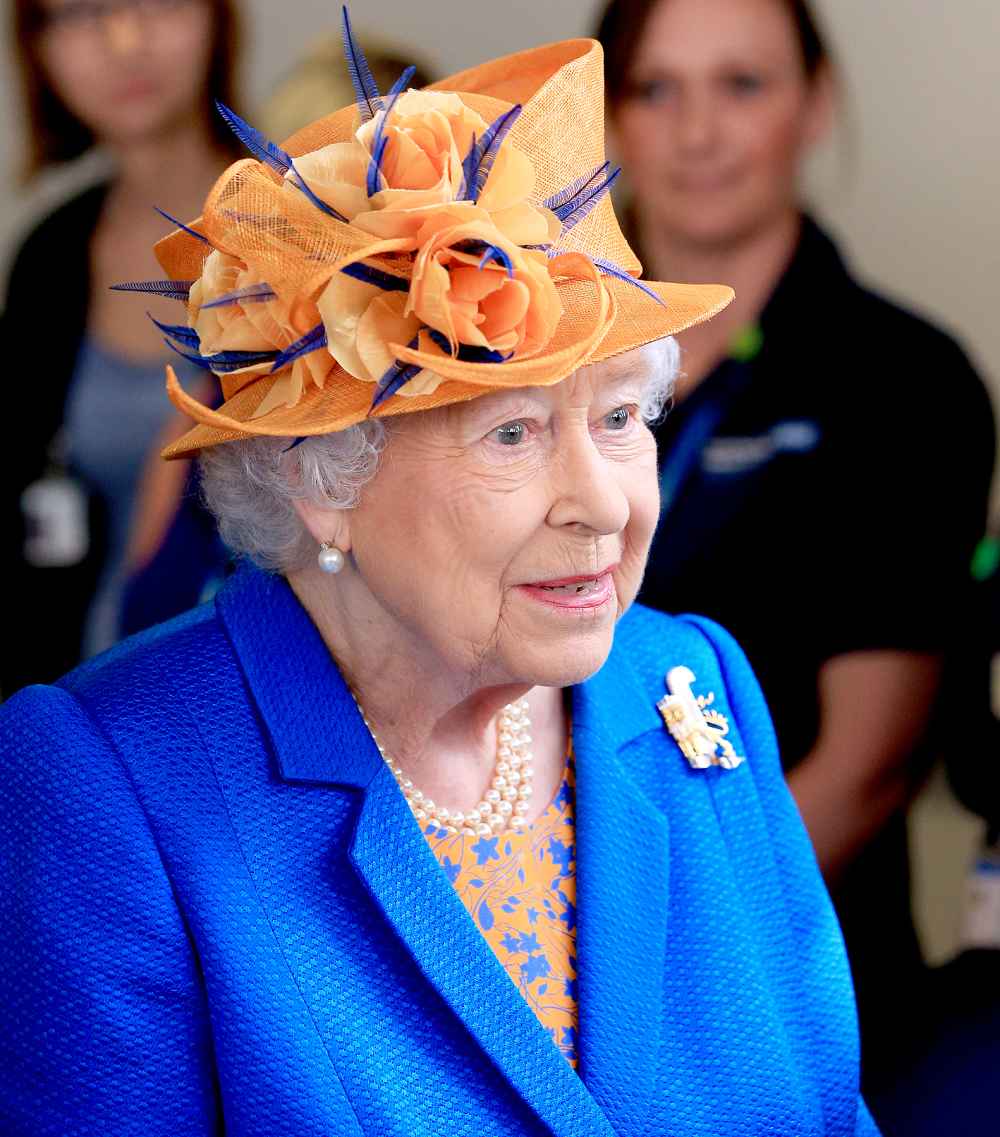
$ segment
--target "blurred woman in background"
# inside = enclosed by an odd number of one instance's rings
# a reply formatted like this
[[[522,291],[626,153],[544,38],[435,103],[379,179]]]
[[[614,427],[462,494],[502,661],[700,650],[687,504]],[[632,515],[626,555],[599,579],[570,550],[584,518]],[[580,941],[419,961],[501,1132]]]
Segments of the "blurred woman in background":
[[[44,376],[43,382],[8,384],[5,411],[17,430],[4,458],[2,505],[5,563],[13,574],[0,670],[0,688],[5,696],[26,683],[53,678],[80,658],[110,645],[117,637],[121,569],[136,483],[143,459],[169,414],[162,399],[164,344],[145,312],[168,319],[172,308],[108,291],[113,282],[159,275],[149,244],[170,228],[148,205],[155,200],[173,214],[193,216],[219,172],[233,158],[233,136],[212,111],[213,97],[232,105],[237,47],[237,17],[233,0],[15,0],[13,30],[27,118],[27,179],[100,146],[112,162],[111,179],[84,191],[43,220],[21,245],[11,273],[2,330]],[[59,320],[53,321],[52,288],[59,274]],[[38,626],[41,596],[47,613],[44,630]]]
[[[213,596],[231,568],[231,557],[217,535],[215,523],[202,502],[197,466],[187,460],[163,463],[159,453],[187,430],[187,419],[180,415],[168,422],[148,453],[136,495],[132,532],[126,556],[120,620],[120,632],[126,636],[168,619]],[[341,33],[315,36],[306,55],[283,77],[262,106],[254,121],[270,139],[285,140],[310,122],[351,102],[354,92],[343,66],[343,39]],[[388,90],[407,66],[397,44],[363,37],[360,43],[379,89]],[[413,88],[422,89],[432,81],[430,71],[417,61],[411,81]]]
[[[755,666],[775,719],[788,778],[836,902],[851,956],[862,1022],[863,1064],[869,1090],[889,1081],[919,1035],[926,1012],[917,995],[924,970],[910,912],[905,808],[920,773],[945,658],[952,647],[972,551],[983,530],[994,453],[993,418],[983,386],[956,344],[939,330],[863,288],[853,279],[834,245],[801,206],[796,183],[803,158],[832,122],[836,85],[830,56],[807,5],[796,0],[611,0],[600,25],[614,143],[633,190],[631,236],[649,275],[688,282],[723,280],[735,287],[737,300],[721,317],[680,336],[684,357],[676,409],[659,430],[663,514],[640,599],[659,608],[708,614],[733,630]]]

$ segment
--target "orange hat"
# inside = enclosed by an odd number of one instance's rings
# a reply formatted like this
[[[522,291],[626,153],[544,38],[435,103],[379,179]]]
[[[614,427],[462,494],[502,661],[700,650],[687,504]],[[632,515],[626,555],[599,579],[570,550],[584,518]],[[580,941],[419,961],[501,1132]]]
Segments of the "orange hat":
[[[225,401],[215,411],[184,392],[171,368],[167,370],[168,397],[199,424],[164,451],[164,457],[184,457],[221,442],[257,435],[300,437],[334,432],[372,416],[401,414],[470,399],[500,388],[555,385],[578,368],[688,328],[720,311],[734,296],[727,286],[638,282],[641,267],[620,231],[607,190],[617,175],[605,160],[602,54],[595,40],[577,39],[529,50],[464,71],[421,91],[405,90],[408,74],[381,97],[351,33],[345,10],[345,51],[358,102],[299,131],[281,147],[269,142],[225,107],[219,108],[256,158],[231,165],[211,191],[201,218],[159,242],[155,251],[170,280],[120,286],[174,296],[187,302],[187,325],[159,325],[177,351],[219,375]]]

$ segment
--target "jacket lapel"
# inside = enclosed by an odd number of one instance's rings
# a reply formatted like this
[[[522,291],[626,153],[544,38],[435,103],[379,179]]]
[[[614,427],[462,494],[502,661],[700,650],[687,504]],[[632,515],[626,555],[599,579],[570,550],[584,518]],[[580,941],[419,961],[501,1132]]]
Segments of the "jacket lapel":
[[[351,846],[351,860],[385,917],[430,982],[514,1088],[556,1134],[595,1137],[612,1132],[583,1083],[557,1050],[483,938],[431,852],[392,776],[385,769],[369,785]]]
[[[285,581],[245,568],[221,592],[216,603],[270,737],[281,780],[323,788],[353,786],[365,792],[348,850],[351,863],[396,936],[406,945],[420,969],[512,1086],[559,1137],[612,1137],[610,1126],[584,1084],[559,1053],[473,923],[432,852],[379,753],[347,687],[318,632]],[[295,675],[289,675],[286,660],[290,638],[294,641]]]
[[[580,1011],[580,1075],[616,1131],[623,1133],[644,1132],[643,1120],[653,1094],[661,1025],[669,895],[669,836],[666,816],[646,799],[628,775],[628,744],[649,731],[664,731],[653,701],[639,687],[626,661],[617,653],[596,676],[574,691],[574,739],[577,779],[577,810],[576,814],[578,927],[577,938]]]
[[[215,600],[218,609],[275,752],[279,777],[288,782],[364,788],[384,765],[340,672],[316,628],[285,580],[246,566],[230,579]]]

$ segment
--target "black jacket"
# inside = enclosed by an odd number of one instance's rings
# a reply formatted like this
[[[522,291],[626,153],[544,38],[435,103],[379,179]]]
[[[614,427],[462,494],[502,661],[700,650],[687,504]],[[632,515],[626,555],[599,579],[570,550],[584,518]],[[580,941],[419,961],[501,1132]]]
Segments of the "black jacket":
[[[52,681],[78,662],[84,621],[104,557],[104,523],[96,499],[89,500],[90,549],[86,557],[74,566],[41,568],[27,564],[24,557],[26,530],[20,499],[25,489],[47,473],[51,448],[62,427],[67,397],[87,323],[90,291],[90,244],[108,188],[104,184],[82,192],[43,220],[22,243],[11,270],[2,327],[3,340],[16,363],[4,384],[5,443],[0,452],[0,529],[8,587],[5,594],[4,633],[0,640],[0,694],[5,697],[27,683]]]

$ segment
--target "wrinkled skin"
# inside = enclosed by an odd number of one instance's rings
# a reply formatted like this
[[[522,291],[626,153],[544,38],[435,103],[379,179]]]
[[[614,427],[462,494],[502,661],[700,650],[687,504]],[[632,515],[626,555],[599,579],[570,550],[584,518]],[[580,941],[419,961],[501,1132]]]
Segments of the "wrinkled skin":
[[[349,642],[362,627],[366,657],[381,643],[394,659],[409,658],[412,667],[445,678],[457,697],[479,687],[506,684],[567,686],[597,671],[610,651],[615,622],[636,596],[659,509],[654,437],[638,416],[638,405],[647,377],[641,351],[581,370],[554,387],[513,390],[394,420],[380,469],[355,510],[336,512],[301,503],[301,515],[317,540],[329,540],[350,553],[346,570],[333,581],[319,581],[325,611]],[[610,569],[615,588],[611,601],[596,610],[554,611],[520,589],[521,585]]]

